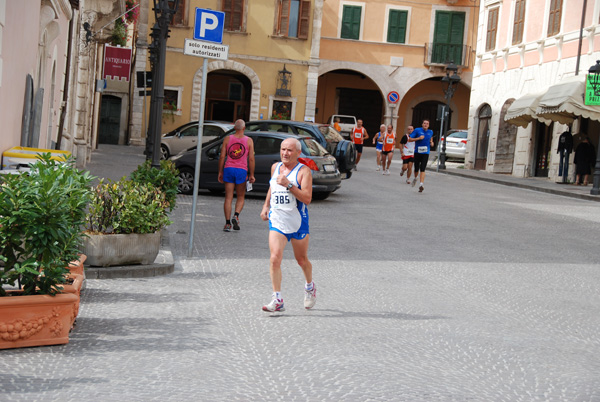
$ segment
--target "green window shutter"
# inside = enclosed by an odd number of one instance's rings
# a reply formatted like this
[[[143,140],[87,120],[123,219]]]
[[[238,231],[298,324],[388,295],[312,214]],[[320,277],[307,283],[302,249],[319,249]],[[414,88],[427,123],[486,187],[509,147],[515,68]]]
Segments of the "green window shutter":
[[[343,10],[342,21],[341,38],[352,39],[359,39],[360,35],[360,23],[361,17],[362,7],[358,6],[348,6],[344,5]]]
[[[462,62],[463,41],[465,18],[465,13],[461,12],[457,12],[437,11],[435,20],[434,39],[432,50],[432,56],[431,61],[434,63],[445,63],[449,61],[454,61],[454,63],[460,65]]]
[[[388,25],[387,41],[393,43],[405,43],[406,35],[407,22],[407,18],[408,12],[403,10],[390,10]]]

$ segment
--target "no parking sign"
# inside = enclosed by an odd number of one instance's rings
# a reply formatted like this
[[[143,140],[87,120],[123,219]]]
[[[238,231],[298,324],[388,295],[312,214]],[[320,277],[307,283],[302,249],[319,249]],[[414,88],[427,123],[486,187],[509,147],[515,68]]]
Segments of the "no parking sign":
[[[388,102],[394,104],[398,102],[399,100],[399,93],[395,91],[392,91],[388,93],[387,98]]]

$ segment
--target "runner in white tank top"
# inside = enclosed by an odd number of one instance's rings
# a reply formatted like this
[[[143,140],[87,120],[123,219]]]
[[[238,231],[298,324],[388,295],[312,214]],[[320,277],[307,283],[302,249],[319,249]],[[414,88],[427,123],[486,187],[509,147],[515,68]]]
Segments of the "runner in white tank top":
[[[295,258],[302,269],[306,280],[304,306],[307,310],[312,308],[316,301],[316,288],[312,280],[312,265],[307,256],[309,241],[308,214],[307,207],[312,199],[312,173],[308,167],[299,163],[298,158],[301,153],[301,144],[296,138],[287,138],[282,142],[280,151],[281,162],[273,165],[270,186],[260,217],[265,221],[269,220],[270,275],[272,284],[273,293],[271,302],[262,307],[263,311],[270,312],[285,311],[281,290],[282,275],[281,270],[281,264],[285,247],[291,240]]]

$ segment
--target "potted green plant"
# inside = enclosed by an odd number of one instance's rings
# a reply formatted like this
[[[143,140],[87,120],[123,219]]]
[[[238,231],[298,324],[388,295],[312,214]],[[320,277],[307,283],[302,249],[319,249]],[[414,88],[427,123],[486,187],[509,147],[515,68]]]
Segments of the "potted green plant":
[[[94,188],[86,223],[86,231],[87,237],[84,242],[83,252],[87,257],[87,264],[94,266],[108,266],[142,264],[149,264],[153,263],[160,249],[160,231],[171,223],[167,214],[174,208],[177,189],[177,171],[171,161],[162,161],[159,169],[151,168],[149,160],[132,173],[130,180],[125,177],[116,182],[103,180]]]
[[[67,343],[69,331],[77,311],[79,298],[77,294],[61,293],[66,282],[70,262],[78,259],[79,248],[83,242],[82,226],[85,220],[85,211],[90,198],[90,185],[92,178],[88,172],[78,170],[73,159],[57,161],[48,153],[39,156],[39,161],[31,165],[30,171],[14,175],[3,175],[0,191],[0,258],[5,264],[0,270],[0,348]]]

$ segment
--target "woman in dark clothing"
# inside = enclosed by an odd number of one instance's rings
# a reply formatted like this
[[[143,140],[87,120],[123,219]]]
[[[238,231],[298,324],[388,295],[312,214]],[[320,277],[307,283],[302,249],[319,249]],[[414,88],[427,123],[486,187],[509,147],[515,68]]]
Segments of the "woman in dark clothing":
[[[595,151],[593,145],[589,143],[589,138],[586,136],[584,136],[582,141],[577,147],[575,151],[574,162],[576,166],[576,184],[579,185],[581,184],[581,176],[583,176],[583,185],[588,185],[588,178],[591,173],[591,166],[593,165],[595,158]]]

